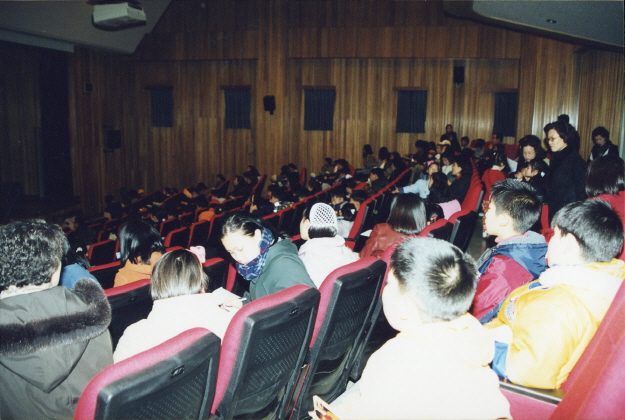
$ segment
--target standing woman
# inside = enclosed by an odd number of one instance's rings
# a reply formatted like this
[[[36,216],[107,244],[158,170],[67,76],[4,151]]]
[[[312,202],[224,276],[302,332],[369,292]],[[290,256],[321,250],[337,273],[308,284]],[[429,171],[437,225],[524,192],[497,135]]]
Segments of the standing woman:
[[[249,291],[245,295],[245,299],[252,300],[275,293],[294,285],[303,284],[311,287],[315,287],[302,261],[299,257],[297,247],[286,237],[281,235],[270,223],[243,212],[238,212],[231,215],[226,221],[222,229],[222,243],[225,249],[235,260],[238,273],[246,280],[250,281]],[[229,308],[240,308],[242,304],[240,300],[226,300],[223,305]]]
[[[587,165],[577,151],[579,147],[579,135],[572,125],[561,121],[557,121],[547,125],[544,130],[547,134],[549,146],[552,153],[550,169],[545,179],[545,199],[549,207],[549,221],[562,208],[569,203],[586,199],[585,186]]]
[[[135,219],[128,221],[122,228],[119,236],[121,260],[123,265],[116,275],[114,282],[114,287],[120,286],[143,279],[150,278],[154,266],[161,257],[165,253],[165,249],[159,233],[153,226],[142,220]]]

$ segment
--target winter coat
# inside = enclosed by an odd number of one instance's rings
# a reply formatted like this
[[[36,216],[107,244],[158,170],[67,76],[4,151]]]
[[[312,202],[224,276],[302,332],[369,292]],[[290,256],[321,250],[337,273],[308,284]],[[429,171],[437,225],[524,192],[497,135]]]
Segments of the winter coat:
[[[545,178],[545,199],[549,207],[549,222],[562,207],[572,202],[585,200],[587,197],[585,191],[586,174],[587,166],[583,159],[571,146],[567,146],[563,150],[553,153],[550,168]]]
[[[111,310],[107,299],[98,283],[88,279],[80,279],[71,290],[59,285],[45,290],[3,298],[0,303],[0,418],[5,419],[34,419],[55,418],[66,419],[73,418],[76,404],[84,388],[93,376],[113,362],[111,338],[107,329],[111,320]]]
[[[545,257],[547,250],[547,244],[543,236],[529,230],[525,235],[518,236],[502,241],[497,245],[485,251],[477,262],[480,275],[476,292],[473,301],[471,313],[483,323],[488,322],[497,315],[500,306],[506,297],[515,289],[539,277],[542,272],[547,268]]]
[[[269,248],[263,271],[260,275],[250,281],[250,290],[244,295],[248,299],[246,303],[252,300],[278,292],[294,285],[301,284],[311,287],[315,287],[302,261],[297,254],[297,247],[288,239],[281,239]]]
[[[305,266],[313,282],[318,288],[330,273],[338,268],[356,261],[360,258],[358,254],[354,252],[345,245],[345,241],[343,237],[337,235],[333,237],[318,238],[310,239],[300,247],[298,254]]]
[[[497,373],[515,383],[530,387],[549,389],[558,389],[567,378],[597,330],[625,276],[625,262],[615,259],[611,261],[567,266],[555,266],[543,272],[539,279],[517,289],[506,298],[496,319],[485,325],[492,329],[501,327],[500,331],[493,331],[498,337],[493,367]]]
[[[375,225],[363,248],[360,252],[360,258],[364,258],[369,256],[373,256],[377,258],[380,258],[386,249],[391,245],[406,238],[405,234],[394,231],[388,223],[382,223]]]

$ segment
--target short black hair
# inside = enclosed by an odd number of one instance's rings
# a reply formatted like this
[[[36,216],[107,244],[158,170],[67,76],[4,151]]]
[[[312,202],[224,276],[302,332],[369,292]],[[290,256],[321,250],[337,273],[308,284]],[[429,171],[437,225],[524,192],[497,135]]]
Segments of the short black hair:
[[[354,221],[356,217],[357,213],[357,211],[354,205],[349,203],[343,205],[340,210],[342,216],[344,220],[349,221]]]
[[[473,167],[470,159],[469,159],[464,156],[459,156],[454,158],[455,163],[461,168],[461,172],[462,176],[467,177],[471,177],[473,169]]]
[[[586,185],[585,189],[588,197],[595,197],[602,194],[616,195],[625,189],[624,178],[625,165],[623,159],[617,156],[611,155],[606,155],[598,158],[592,161],[587,170]]]
[[[357,202],[362,203],[368,199],[369,197],[367,193],[363,190],[354,190],[350,196],[350,199],[352,199]]]
[[[478,148],[482,148],[485,144],[485,140],[481,138],[477,138],[479,139],[476,139],[475,146]]]
[[[153,252],[159,252],[164,253],[165,249],[159,232],[151,224],[139,219],[131,219],[122,226],[119,237],[120,245],[120,253],[122,264],[125,264],[128,259],[132,263],[137,264],[140,262],[144,264],[150,264],[150,257]]]
[[[595,139],[596,136],[600,136],[609,141],[610,132],[604,127],[602,126],[597,126],[592,132],[592,139],[595,144],[596,144]]]
[[[426,212],[424,202],[418,194],[408,193],[404,194],[396,194],[393,198],[390,209],[390,213],[387,222],[394,231],[408,235],[415,235],[421,232],[426,227]]]
[[[42,220],[29,220],[25,221],[16,221],[0,227],[0,291],[3,291],[13,285],[19,288],[28,285],[39,285],[50,282],[52,276],[61,262],[66,246],[65,236],[60,226],[53,224],[49,224]]]
[[[332,165],[332,161],[333,162],[331,157],[326,157],[324,160],[327,165]]]
[[[427,323],[441,321],[450,321],[458,318],[467,312],[471,305],[476,289],[478,274],[474,261],[470,255],[463,253],[460,249],[446,241],[430,238],[415,237],[406,239],[397,248],[391,258],[390,267],[398,281],[402,291],[412,297],[418,305],[422,320]]]
[[[512,220],[514,229],[520,233],[524,233],[530,229],[538,220],[541,214],[542,204],[535,189],[528,184],[516,179],[507,179],[498,182],[493,185],[491,199],[495,204],[496,210],[496,214],[506,214],[510,216]]]
[[[358,183],[354,178],[350,178],[342,181],[342,185],[346,188],[351,188],[351,189],[355,188],[358,184]]]
[[[378,178],[382,179],[386,179],[386,175],[384,169],[377,167],[370,169],[370,174],[374,174],[378,176]]]
[[[607,202],[600,200],[587,200],[570,203],[557,212],[551,222],[552,228],[558,227],[563,235],[572,234],[579,244],[582,258],[588,262],[608,262],[622,252],[624,235],[623,226],[621,219]]]
[[[347,193],[345,187],[341,185],[339,185],[331,190],[330,193],[330,197],[337,197],[345,199],[347,197]]]
[[[580,142],[580,138],[579,134],[575,128],[571,125],[560,120],[547,124],[544,129],[545,133],[548,133],[552,129],[554,129],[567,145],[572,146],[575,151],[579,150]]]

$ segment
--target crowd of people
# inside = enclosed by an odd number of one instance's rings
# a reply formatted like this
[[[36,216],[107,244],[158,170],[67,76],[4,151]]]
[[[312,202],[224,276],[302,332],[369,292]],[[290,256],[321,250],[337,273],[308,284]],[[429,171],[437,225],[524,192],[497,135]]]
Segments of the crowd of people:
[[[515,383],[536,388],[559,389],[595,333],[625,276],[623,220],[625,203],[624,166],[603,126],[592,131],[594,145],[588,163],[578,154],[579,135],[564,116],[544,127],[546,149],[539,138],[531,134],[520,139],[517,159],[506,157],[502,136],[494,132],[491,141],[459,139],[450,124],[437,143],[417,140],[415,153],[406,156],[365,145],[357,168],[344,159],[325,159],[320,171],[305,182],[292,162],[270,178],[266,197],[256,190],[262,175],[252,166],[230,183],[220,175],[211,189],[202,183],[183,190],[177,201],[167,200],[177,192],[166,188],[146,199],[143,191],[124,191],[119,201],[107,196],[104,216],[110,220],[126,218],[118,234],[120,267],[114,287],[149,278],[154,307],[147,318],[129,326],[113,350],[108,329],[112,311],[99,283],[87,270],[86,250],[97,239],[84,220],[74,216],[67,219],[63,227],[38,220],[12,222],[0,228],[0,418],[70,418],[82,389],[99,370],[157,345],[192,327],[206,327],[222,339],[233,316],[247,303],[299,284],[318,289],[333,270],[366,257],[380,257],[391,247],[395,247],[382,297],[384,315],[398,334],[371,356],[358,383],[329,405],[338,418],[510,418],[510,406],[499,389],[498,375]],[[179,249],[166,252],[159,226],[165,221],[193,211],[208,219],[223,211],[224,202],[242,197],[249,203],[241,211],[229,213],[220,227],[220,245],[250,289],[243,295],[220,300],[212,293],[202,265],[206,258],[206,249]],[[418,236],[427,225],[459,211],[476,170],[485,186],[483,229],[486,235],[495,237],[496,246],[487,249],[477,261],[447,241]],[[361,250],[355,253],[345,240],[363,203],[391,182],[396,180],[387,220],[374,226]],[[331,186],[328,202],[305,202],[298,230],[303,244],[299,247],[265,218]],[[546,239],[537,229],[544,203],[548,205],[552,235]]]

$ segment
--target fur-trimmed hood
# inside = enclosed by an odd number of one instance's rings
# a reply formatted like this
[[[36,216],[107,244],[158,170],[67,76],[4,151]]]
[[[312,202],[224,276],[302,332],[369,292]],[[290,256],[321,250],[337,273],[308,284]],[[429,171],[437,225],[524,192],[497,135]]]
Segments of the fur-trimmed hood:
[[[64,287],[60,286],[38,292],[6,298],[0,301],[0,363],[35,386],[45,391],[53,388],[68,376],[77,362],[82,356],[90,340],[106,332],[111,320],[111,308],[99,284],[91,279],[80,279],[71,291]]]

